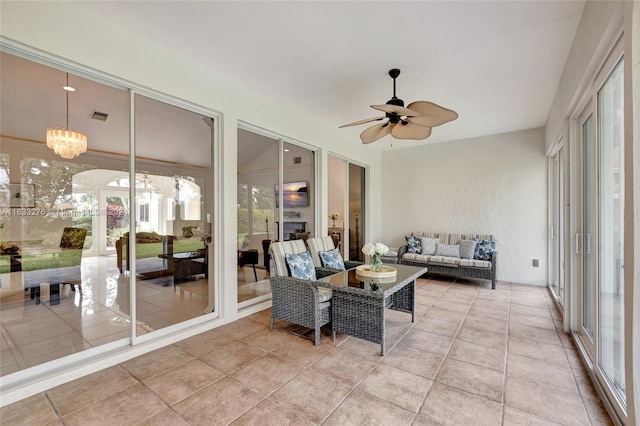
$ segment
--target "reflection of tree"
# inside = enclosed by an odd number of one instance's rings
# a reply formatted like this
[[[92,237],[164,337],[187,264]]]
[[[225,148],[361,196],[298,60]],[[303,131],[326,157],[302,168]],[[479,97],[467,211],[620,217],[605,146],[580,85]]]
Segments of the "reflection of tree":
[[[21,166],[21,173],[25,183],[31,183],[35,184],[36,196],[36,208],[45,208],[50,210],[55,208],[56,203],[72,203],[73,185],[73,176],[83,171],[96,168],[96,166],[62,161],[51,161],[43,159],[24,157]]]
[[[5,154],[0,154],[0,192],[1,196],[0,201],[2,205],[8,205],[9,201],[9,185],[10,181],[9,174],[10,173],[9,166],[9,155]]]
[[[274,192],[272,188],[268,188],[256,186],[253,186],[252,191],[253,201],[255,208],[262,209],[273,209],[274,203]]]
[[[252,216],[252,222],[251,234],[267,232],[266,226],[267,220],[270,225],[270,230],[272,230],[274,218],[274,204],[275,200],[273,187],[253,186],[246,184],[238,184],[238,234],[249,233],[249,216],[248,212],[249,204],[249,199],[251,200]]]
[[[107,197],[106,200],[107,204],[106,208],[107,238],[107,246],[110,247],[114,246],[114,242],[125,233],[128,229],[130,221],[129,211],[125,206],[121,197],[117,196],[113,197]]]

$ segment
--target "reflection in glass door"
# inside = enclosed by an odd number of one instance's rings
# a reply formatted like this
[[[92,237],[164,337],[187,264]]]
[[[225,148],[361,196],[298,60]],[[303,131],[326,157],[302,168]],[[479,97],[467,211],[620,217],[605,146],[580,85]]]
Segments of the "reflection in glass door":
[[[132,235],[135,235],[135,253],[131,258],[130,271],[136,287],[136,308],[138,325],[146,331],[154,331],[198,317],[213,310],[214,280],[210,279],[211,261],[211,217],[213,213],[213,119],[198,113],[137,94],[134,101],[136,119],[134,123],[136,151],[135,162],[135,183],[129,186],[135,189],[135,197],[130,203]],[[133,236],[123,242],[133,247]]]
[[[594,155],[593,115],[590,112],[581,124],[582,150],[582,227],[581,238],[578,238],[578,250],[581,251],[582,269],[582,301],[581,330],[586,338],[583,342],[593,355],[593,347],[595,315],[595,270],[596,266],[594,253],[592,251],[592,236],[596,234],[593,230],[595,225],[594,211],[593,207],[594,203],[593,198],[595,184],[594,177],[595,164]]]
[[[614,393],[623,401],[625,400],[624,311],[624,258],[623,254],[624,240],[624,173],[623,68],[621,60],[616,66],[598,93],[598,259],[598,294],[599,298],[598,315],[598,363]]]
[[[315,152],[306,148],[288,143],[283,143],[282,163],[283,177],[282,206],[278,206],[277,200],[277,215],[281,217],[283,226],[276,228],[281,228],[281,234],[284,241],[296,239],[306,240],[310,237],[315,237],[315,195],[316,191],[315,178]]]
[[[238,255],[237,268],[237,303],[250,303],[259,298],[269,297],[271,291],[270,280],[269,247],[272,242],[278,240],[277,229],[277,217],[275,211],[275,188],[278,182],[279,170],[279,140],[243,129],[238,129],[237,180],[237,251]]]
[[[350,221],[349,237],[350,251],[349,260],[364,260],[361,250],[365,243],[364,240],[365,219],[364,215],[365,207],[365,171],[364,167],[349,163],[349,215]]]
[[[560,304],[564,306],[565,300],[564,271],[564,184],[564,147],[561,147],[552,159],[551,166],[551,223],[550,235],[552,254],[552,273],[551,288]]]
[[[114,254],[116,246],[116,241],[129,231],[129,191],[124,190],[104,190],[100,191],[100,211],[105,213],[105,215],[101,215],[99,227],[102,231],[102,235],[100,239],[100,255]]]

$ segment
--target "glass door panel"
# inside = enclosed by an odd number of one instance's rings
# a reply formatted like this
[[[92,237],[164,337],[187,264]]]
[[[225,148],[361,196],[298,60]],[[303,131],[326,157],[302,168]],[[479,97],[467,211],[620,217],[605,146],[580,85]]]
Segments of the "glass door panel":
[[[564,278],[564,194],[563,190],[564,186],[564,148],[562,147],[552,159],[552,168],[551,172],[552,186],[551,207],[552,213],[552,225],[550,233],[552,252],[552,275],[551,288],[559,302],[564,306],[565,295]]]
[[[2,315],[2,343],[13,342],[10,346],[3,345],[0,375],[4,376],[51,361],[58,361],[57,369],[66,362],[58,360],[72,354],[76,359],[82,351],[129,337],[129,298],[126,279],[121,279],[114,256],[98,256],[102,233],[97,224],[105,212],[98,207],[98,191],[106,187],[106,177],[109,172],[126,174],[129,137],[129,95],[127,91],[72,74],[67,81],[76,89],[69,96],[70,127],[88,134],[88,152],[68,160],[56,154],[44,144],[46,126],[61,127],[64,119],[67,76],[66,72],[0,51],[0,105],[3,137],[0,141],[0,207],[3,211],[0,221],[0,301]],[[106,124],[91,119],[87,105],[108,107],[109,120]],[[15,117],[38,117],[43,119],[43,128],[21,121]],[[83,250],[67,247],[81,242]],[[38,374],[44,374],[48,367],[43,367]]]
[[[327,172],[328,178],[328,205],[329,219],[328,234],[333,238],[339,249],[343,258],[348,260],[348,231],[349,213],[346,208],[347,200],[347,170],[348,162],[342,159],[329,155],[328,158],[328,168]],[[345,223],[347,228],[345,233]]]
[[[106,215],[101,216],[100,227],[103,231],[100,250],[100,255],[113,254],[116,250],[116,243],[123,235],[129,231],[129,192],[125,189],[120,190],[108,190],[100,191],[100,199],[99,203],[100,209],[106,213]]]
[[[315,170],[315,152],[308,149],[288,143],[283,143],[283,189],[282,194],[283,204],[281,210],[283,220],[282,237],[284,241],[296,239],[306,240],[307,238],[315,236]],[[279,199],[275,207],[279,207]]]
[[[581,129],[582,145],[582,228],[581,236],[582,264],[582,330],[588,339],[587,346],[592,349],[594,335],[595,305],[595,257],[592,248],[592,237],[595,224],[593,195],[595,187],[595,181],[594,172],[595,168],[594,151],[593,114],[589,114],[587,118],[582,123]]]
[[[598,264],[599,302],[598,318],[599,334],[598,363],[611,387],[624,402],[625,396],[624,315],[624,258],[623,254],[624,238],[624,172],[623,69],[621,61],[612,72],[598,94]]]
[[[349,260],[364,261],[364,256],[361,251],[362,248],[365,243],[364,238],[364,234],[365,224],[364,220],[365,202],[365,169],[362,167],[349,162],[348,200],[349,198],[349,231],[348,229],[350,251],[349,254]]]
[[[279,141],[275,139],[243,129],[238,129],[237,182],[237,247],[238,253],[237,276],[237,303],[251,303],[254,299],[268,296],[271,292],[270,282],[269,247],[270,243],[279,239],[278,234],[279,219],[276,214],[276,191],[279,175]]]
[[[213,309],[214,281],[208,277],[212,258],[210,254],[213,175],[212,162],[213,120],[200,114],[140,95],[135,95],[135,123],[136,165],[135,182],[129,185],[135,188],[135,197],[131,202],[131,223],[132,233],[125,238],[125,245],[135,237],[135,250],[130,271],[135,270],[137,326],[148,332],[153,331],[197,317]]]

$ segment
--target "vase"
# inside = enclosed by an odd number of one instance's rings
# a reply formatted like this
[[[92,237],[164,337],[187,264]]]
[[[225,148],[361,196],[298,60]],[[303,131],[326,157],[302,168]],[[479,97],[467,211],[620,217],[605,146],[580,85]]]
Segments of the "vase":
[[[374,256],[372,261],[371,270],[373,272],[382,272],[383,268],[383,266],[382,262],[379,258],[379,257]]]

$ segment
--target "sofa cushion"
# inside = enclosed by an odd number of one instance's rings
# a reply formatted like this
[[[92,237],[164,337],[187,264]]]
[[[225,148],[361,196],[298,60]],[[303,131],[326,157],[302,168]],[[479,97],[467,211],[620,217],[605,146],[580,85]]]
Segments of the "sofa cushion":
[[[436,246],[436,250],[435,255],[440,256],[460,258],[460,245],[454,245],[438,243]]]
[[[460,259],[459,265],[462,266],[469,267],[486,268],[490,269],[492,266],[492,262],[490,261],[481,260],[473,259]]]
[[[474,259],[483,260],[491,260],[493,252],[495,249],[495,241],[483,240],[478,240],[475,250],[474,255]]]
[[[436,251],[436,246],[440,240],[437,238],[420,237],[421,250],[421,254],[426,255],[434,255]]]
[[[430,258],[429,264],[438,264],[444,266],[453,267],[457,267],[459,262],[462,259],[455,257],[445,256],[441,256],[435,255],[437,256],[431,256],[431,260]]]
[[[421,242],[419,237],[409,236],[405,236],[405,238],[407,242],[407,252],[410,253],[421,253]]]
[[[298,254],[285,254],[286,261],[290,271],[291,277],[308,280],[316,280],[316,273],[314,264],[308,251]]]
[[[460,257],[466,259],[474,259],[475,249],[477,244],[477,240],[466,240],[462,239],[459,244],[460,246]]]
[[[324,267],[327,268],[342,270],[345,270],[345,266],[340,251],[336,249],[325,251],[321,251],[318,253]]]
[[[332,298],[332,290],[328,288],[321,287],[317,287],[319,292],[319,299],[320,303],[327,302]],[[321,310],[323,305],[320,305]]]
[[[407,260],[425,262],[425,263],[431,260],[432,256],[414,253],[405,253],[402,257],[402,258]]]

